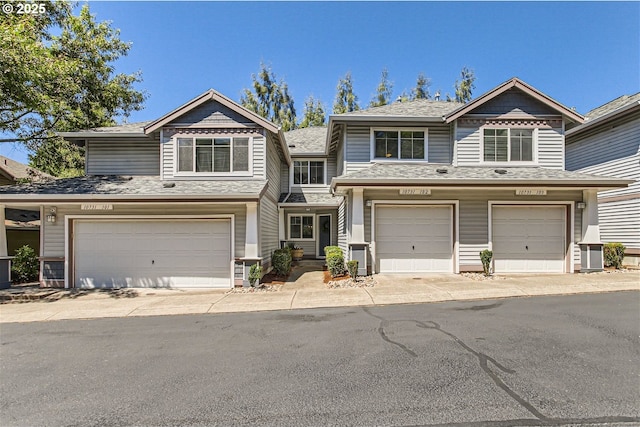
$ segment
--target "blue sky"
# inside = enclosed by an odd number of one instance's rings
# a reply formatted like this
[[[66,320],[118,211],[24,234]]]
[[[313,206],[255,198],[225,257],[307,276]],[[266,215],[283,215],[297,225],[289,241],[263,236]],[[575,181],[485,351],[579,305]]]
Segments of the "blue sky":
[[[133,43],[129,55],[116,63],[117,72],[129,73],[140,70],[144,79],[138,88],[148,93],[145,110],[130,115],[129,122],[155,119],[212,87],[237,101],[244,87],[250,87],[252,73],[257,73],[261,61],[270,65],[277,76],[287,81],[300,117],[305,99],[310,94],[321,99],[330,112],[338,79],[348,71],[352,73],[355,90],[363,107],[373,96],[383,68],[387,68],[394,87],[394,99],[404,90],[410,91],[420,71],[432,80],[431,92],[454,93],[453,85],[463,66],[473,68],[477,78],[474,96],[478,96],[515,75],[562,103],[584,113],[621,95],[640,92],[640,3],[636,2],[170,2],[118,2],[92,1],[89,6],[99,21],[108,20],[121,31],[121,39]],[[28,153],[9,144],[0,144],[0,153],[26,163]]]

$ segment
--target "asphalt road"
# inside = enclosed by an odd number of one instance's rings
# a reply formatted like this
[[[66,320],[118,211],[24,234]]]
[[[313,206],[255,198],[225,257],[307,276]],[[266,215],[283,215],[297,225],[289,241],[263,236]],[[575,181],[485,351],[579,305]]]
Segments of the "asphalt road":
[[[640,292],[622,292],[605,294],[361,308],[300,310],[256,313],[62,321],[2,325],[0,331],[0,426],[110,426],[133,425],[174,426],[178,425],[369,426],[457,425],[478,426],[545,425],[640,425]]]

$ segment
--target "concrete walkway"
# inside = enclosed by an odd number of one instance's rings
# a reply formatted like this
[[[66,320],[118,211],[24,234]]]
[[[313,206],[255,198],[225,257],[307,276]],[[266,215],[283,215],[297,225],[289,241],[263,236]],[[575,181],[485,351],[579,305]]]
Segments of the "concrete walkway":
[[[87,291],[68,295],[54,301],[45,300],[0,305],[0,323],[102,318],[189,314],[220,313],[329,307],[363,306],[434,302],[458,300],[472,300],[549,295],[556,295],[640,290],[640,271],[583,274],[529,275],[515,275],[497,276],[490,280],[479,280],[461,275],[447,274],[436,274],[419,276],[383,274],[375,276],[377,283],[374,287],[329,289],[323,282],[323,272],[310,267],[296,267],[288,282],[277,292],[231,293],[227,290],[126,289],[118,292]]]

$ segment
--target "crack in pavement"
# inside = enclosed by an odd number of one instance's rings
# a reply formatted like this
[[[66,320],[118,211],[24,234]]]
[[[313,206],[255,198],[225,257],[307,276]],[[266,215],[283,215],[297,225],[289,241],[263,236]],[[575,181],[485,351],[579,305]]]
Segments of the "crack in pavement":
[[[538,420],[545,421],[549,419],[523,398],[509,387],[499,376],[490,369],[489,362],[504,373],[512,374],[516,372],[504,366],[491,357],[483,353],[476,351],[455,335],[441,328],[438,323],[431,321],[424,322],[413,319],[403,319],[390,321],[380,316],[374,314],[367,308],[363,306],[363,312],[381,321],[378,331],[383,340],[398,347],[414,358],[419,356],[412,350],[403,344],[392,340],[388,337],[384,328],[392,323],[403,322],[413,322],[419,328],[434,330],[446,335],[468,352],[477,358],[481,368],[491,379],[496,385],[504,391],[521,406],[535,416]]]

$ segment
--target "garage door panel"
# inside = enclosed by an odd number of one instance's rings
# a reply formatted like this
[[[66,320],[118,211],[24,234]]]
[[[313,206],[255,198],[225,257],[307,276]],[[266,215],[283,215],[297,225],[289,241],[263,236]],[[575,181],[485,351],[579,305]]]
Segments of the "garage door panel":
[[[566,229],[565,206],[539,206],[494,206],[492,210],[492,227],[493,257],[496,272],[564,272],[566,247],[565,239]]]
[[[78,221],[75,226],[74,250],[75,276],[75,286],[83,287],[231,287],[230,269],[231,255],[230,220],[142,221],[128,221]]]
[[[452,207],[448,205],[430,206],[381,206],[376,209],[376,249],[377,267],[379,272],[453,272],[452,227]]]

